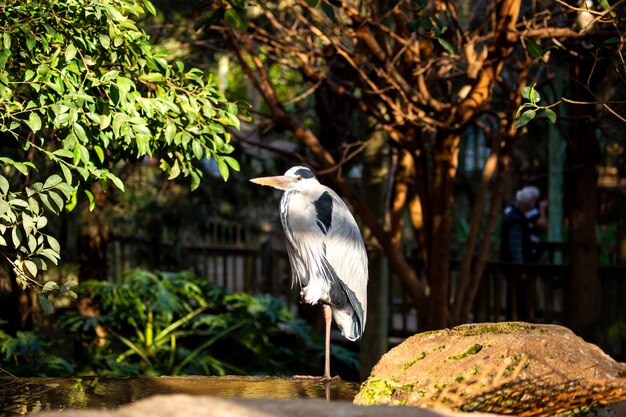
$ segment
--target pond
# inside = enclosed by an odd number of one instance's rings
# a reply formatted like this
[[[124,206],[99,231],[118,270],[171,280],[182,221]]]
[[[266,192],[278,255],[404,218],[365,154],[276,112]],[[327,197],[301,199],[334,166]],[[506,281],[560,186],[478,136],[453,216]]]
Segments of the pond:
[[[345,381],[333,381],[327,384],[318,380],[313,380],[271,377],[248,377],[230,376],[220,377],[187,376],[183,377],[120,377],[32,378],[0,378],[0,416],[9,416],[72,408],[86,408],[109,409],[158,394],[175,394],[208,395],[223,397],[265,398],[278,399],[309,398],[325,398],[332,401],[352,401],[359,388],[359,384]]]

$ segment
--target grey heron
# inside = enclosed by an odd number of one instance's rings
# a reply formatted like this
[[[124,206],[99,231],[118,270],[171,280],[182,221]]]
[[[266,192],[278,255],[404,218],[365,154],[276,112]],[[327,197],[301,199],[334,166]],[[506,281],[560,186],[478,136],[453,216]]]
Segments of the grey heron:
[[[346,204],[333,190],[321,184],[309,168],[297,166],[289,169],[284,175],[250,179],[253,183],[270,186],[284,191],[280,204],[280,217],[286,240],[287,251],[292,270],[292,284],[296,283],[300,286],[302,300],[308,304],[315,305],[319,303],[323,305],[325,325],[325,367],[323,379],[330,380],[330,340],[331,318],[335,321],[344,337],[351,341],[357,341],[363,333],[366,323],[367,301],[368,263],[364,242],[356,222]]]

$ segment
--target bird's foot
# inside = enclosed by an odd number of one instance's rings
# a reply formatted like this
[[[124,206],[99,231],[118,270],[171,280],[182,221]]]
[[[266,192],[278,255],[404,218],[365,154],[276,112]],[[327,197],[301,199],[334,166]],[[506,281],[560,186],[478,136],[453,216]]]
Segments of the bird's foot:
[[[301,375],[295,375],[291,378],[295,379],[312,380],[317,380],[326,382],[335,381],[340,381],[341,379],[339,375],[333,376],[335,377],[325,376]]]

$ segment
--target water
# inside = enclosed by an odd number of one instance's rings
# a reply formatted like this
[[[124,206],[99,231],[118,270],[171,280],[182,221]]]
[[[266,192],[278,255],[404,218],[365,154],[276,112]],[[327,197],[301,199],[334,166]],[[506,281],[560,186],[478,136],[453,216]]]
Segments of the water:
[[[0,416],[9,416],[72,408],[83,408],[110,409],[151,396],[161,394],[172,394],[209,395],[223,397],[264,398],[279,399],[308,398],[325,398],[329,400],[352,401],[359,388],[357,383],[342,381],[333,381],[327,384],[321,381],[270,377],[239,377],[232,376],[220,377],[189,376],[185,377],[108,377],[102,378],[92,377],[70,378],[0,378]]]

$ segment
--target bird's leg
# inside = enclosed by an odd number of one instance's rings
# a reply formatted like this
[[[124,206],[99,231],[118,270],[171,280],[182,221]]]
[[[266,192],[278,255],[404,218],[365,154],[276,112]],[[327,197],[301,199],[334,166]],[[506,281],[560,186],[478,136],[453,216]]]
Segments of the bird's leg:
[[[330,334],[332,319],[332,314],[331,307],[325,303],[323,306],[324,311],[325,329],[325,366],[324,375],[323,379],[327,381],[332,379],[330,373]]]
[[[320,377],[321,376],[315,376],[295,375],[294,378],[297,379],[310,379],[321,380],[327,383],[330,383],[330,381],[340,379],[339,376],[331,377],[330,372],[330,333],[332,321],[332,311],[330,306],[326,304],[323,304],[323,308],[325,324],[325,360],[324,375]]]

